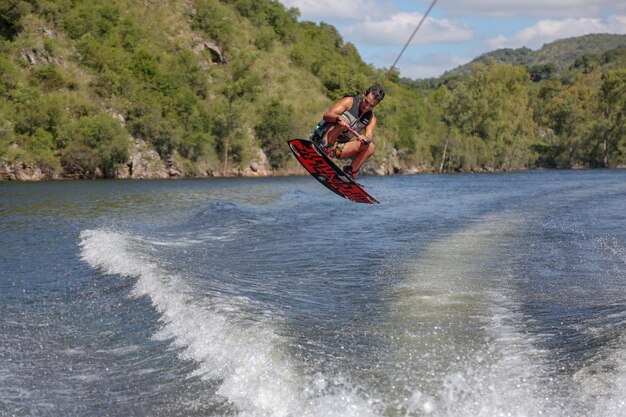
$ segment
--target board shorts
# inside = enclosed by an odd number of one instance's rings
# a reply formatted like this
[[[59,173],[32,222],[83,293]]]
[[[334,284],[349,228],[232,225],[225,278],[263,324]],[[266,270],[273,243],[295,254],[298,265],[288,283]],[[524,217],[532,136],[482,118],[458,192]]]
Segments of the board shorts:
[[[351,141],[342,142],[336,141],[332,149],[333,153],[337,159],[341,159],[341,155],[346,144]]]
[[[325,121],[321,121],[316,127],[309,135],[309,139],[316,144],[320,144],[322,139],[324,135],[328,129],[332,124]],[[344,146],[355,138],[340,137],[337,138],[335,143],[331,149],[332,152],[330,154],[334,157],[340,160],[340,156],[343,152]]]
[[[331,124],[327,122],[322,120],[317,125],[311,133],[310,132],[309,139],[316,144],[320,143],[322,138],[328,129],[331,125]]]

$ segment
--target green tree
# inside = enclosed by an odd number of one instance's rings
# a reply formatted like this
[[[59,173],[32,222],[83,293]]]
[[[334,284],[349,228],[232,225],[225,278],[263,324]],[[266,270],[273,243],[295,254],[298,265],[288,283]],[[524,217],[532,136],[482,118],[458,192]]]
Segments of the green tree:
[[[212,39],[219,42],[227,51],[236,35],[234,15],[217,0],[196,0],[195,5],[195,12],[192,18],[191,28],[195,30],[200,30],[207,34]]]
[[[255,127],[255,132],[262,148],[267,153],[270,164],[273,168],[279,168],[283,166],[290,156],[290,152],[285,144],[286,141],[294,131],[293,122],[294,111],[292,106],[283,105],[278,99],[272,99],[261,114],[261,120]]]
[[[537,134],[537,128],[532,116],[529,97],[529,76],[523,68],[509,65],[500,65],[492,61],[485,65],[477,65],[475,70],[467,80],[458,84],[452,92],[452,98],[448,112],[452,118],[451,122],[457,127],[464,136],[477,137],[484,141],[488,151],[482,160],[495,169],[519,168],[531,165],[535,157],[529,149]]]
[[[100,3],[93,0],[87,0],[79,2],[73,2],[73,7],[66,11],[63,21],[63,26],[68,34],[71,38],[77,40],[88,34],[101,41],[106,39],[110,35],[117,32],[118,25],[123,14],[118,6],[113,2]]]
[[[30,160],[45,171],[50,173],[58,171],[60,167],[59,161],[54,154],[55,144],[51,133],[39,127],[28,139],[25,145],[25,148],[28,153],[26,158]]]
[[[67,104],[62,95],[43,94],[38,90],[34,88],[23,88],[15,91],[12,97],[12,103],[14,107],[14,114],[13,119],[15,132],[26,137],[30,137],[39,129],[43,129],[51,134],[58,147],[64,146],[60,137],[60,133],[68,122],[68,116],[65,111]]]
[[[83,117],[74,122],[68,133],[71,137],[68,148],[64,151],[62,162],[67,173],[94,176],[96,168],[100,168],[107,177],[113,176],[116,166],[125,163],[129,155],[129,142],[127,133],[118,122],[105,113],[99,113],[95,115]]]
[[[563,168],[570,168],[578,164],[584,163],[594,165],[593,156],[586,154],[596,145],[589,145],[592,127],[591,116],[596,106],[597,98],[596,93],[598,86],[600,73],[596,71],[587,74],[577,73],[572,82],[563,86],[551,84],[540,92],[544,97],[544,101],[539,110],[541,114],[540,118],[542,125],[549,129],[546,137],[551,139],[552,150],[544,149],[550,153],[560,149],[556,158],[556,166]],[[549,131],[553,132],[559,139],[557,145],[551,138]]]
[[[221,110],[215,121],[215,130],[217,141],[218,152],[222,154],[223,160],[222,172],[227,173],[230,159],[241,161],[246,146],[244,145],[247,133],[244,127],[244,120],[246,113],[250,111],[251,104],[261,90],[261,76],[252,69],[252,63],[257,55],[253,53],[244,53],[233,59],[230,70],[225,76],[222,93],[222,103],[218,102],[215,107]]]
[[[132,102],[126,116],[128,129],[133,136],[144,140],[153,145],[161,157],[165,159],[171,154],[178,144],[179,134],[175,121],[165,116],[162,99],[157,95],[153,95],[146,91],[142,91],[133,96]]]
[[[364,64],[351,44],[344,45],[343,40],[337,30],[333,26],[323,23],[316,25],[309,22],[303,24],[300,36],[291,51],[290,57],[296,64],[305,68],[319,78],[327,93],[331,99],[337,100],[345,95],[360,92],[373,75],[371,68]]]
[[[58,70],[56,66],[48,64],[42,67],[36,68],[33,70],[32,75],[34,79],[41,86],[44,91],[51,91],[60,89],[66,87],[68,83],[65,79],[62,73]]]
[[[604,75],[598,98],[598,114],[600,117],[596,118],[596,123],[594,131],[600,141],[602,152],[602,166],[606,168],[610,167],[611,160],[619,156],[620,148],[623,149],[626,144],[626,69],[610,71]]]
[[[0,36],[10,40],[14,38],[22,29],[22,18],[31,12],[31,6],[28,2],[20,0],[3,0],[0,4]]]
[[[14,89],[17,85],[19,77],[19,72],[17,68],[11,63],[7,56],[0,51],[0,97],[6,96],[10,91]]]
[[[408,94],[391,87],[391,90],[379,107],[374,110],[378,120],[378,125],[377,129],[384,128],[386,133],[390,133],[390,141],[393,147],[397,150],[400,157],[408,161],[416,157],[418,152],[418,137],[424,123],[426,116],[423,101],[419,95],[415,92]],[[426,159],[430,159],[430,155],[428,155]],[[389,91],[390,84],[387,87]]]
[[[528,72],[532,81],[534,82],[538,82],[542,80],[547,80],[551,79],[555,76],[556,72],[556,67],[554,63],[549,63],[545,64],[537,64],[529,67]]]
[[[284,6],[278,1],[266,0],[226,0],[227,3],[233,4],[236,10],[243,16],[250,19],[255,25],[261,29],[261,33],[265,32],[264,28],[269,28],[276,37],[284,41],[293,41],[295,34],[295,28],[299,13],[297,9],[292,9],[286,10]]]
[[[577,58],[572,66],[572,68],[580,71],[584,74],[588,74],[599,68],[600,64],[600,59],[596,54],[587,53]]]
[[[534,120],[538,124],[539,132],[537,140],[531,147],[537,153],[538,157],[536,163],[537,167],[550,168],[557,168],[561,167],[563,157],[566,148],[556,131],[555,115],[558,109],[554,104],[557,96],[561,94],[562,84],[556,80],[545,80],[539,83],[532,98],[532,106],[534,113]]]
[[[438,172],[443,172],[447,157],[448,157],[450,142],[454,125],[454,119],[450,109],[452,98],[452,94],[448,88],[444,86],[441,86],[430,95],[429,98],[431,112],[431,116],[441,121],[445,127],[443,137],[443,143],[440,145],[435,145],[433,148],[434,153],[442,155],[440,161],[438,168]]]

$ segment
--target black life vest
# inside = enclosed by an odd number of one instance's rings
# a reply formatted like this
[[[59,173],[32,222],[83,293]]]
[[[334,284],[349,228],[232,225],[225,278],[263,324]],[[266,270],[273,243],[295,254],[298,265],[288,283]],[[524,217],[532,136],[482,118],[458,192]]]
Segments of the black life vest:
[[[366,112],[361,112],[360,105],[362,98],[359,94],[353,97],[353,104],[350,109],[347,110],[341,115],[348,120],[352,128],[360,134],[371,121],[373,117],[373,113],[371,109]],[[350,132],[345,132],[336,139],[342,143],[350,140],[355,136]]]

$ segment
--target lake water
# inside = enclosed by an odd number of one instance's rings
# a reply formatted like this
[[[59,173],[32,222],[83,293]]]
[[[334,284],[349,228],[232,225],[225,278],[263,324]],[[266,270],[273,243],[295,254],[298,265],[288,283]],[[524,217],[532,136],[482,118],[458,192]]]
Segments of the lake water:
[[[626,416],[626,170],[609,171],[546,171],[488,175],[430,175],[363,178],[363,182],[382,205],[359,205],[337,197],[310,177],[254,179],[0,183],[0,416],[361,416]]]

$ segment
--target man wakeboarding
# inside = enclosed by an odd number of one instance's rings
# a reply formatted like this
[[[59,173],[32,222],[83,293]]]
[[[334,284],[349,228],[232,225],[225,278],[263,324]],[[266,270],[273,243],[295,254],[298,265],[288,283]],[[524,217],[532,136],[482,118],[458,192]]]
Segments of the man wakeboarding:
[[[346,96],[333,105],[323,116],[323,120],[319,122],[315,129],[310,135],[310,139],[315,143],[330,157],[341,159],[352,158],[351,163],[343,167],[343,171],[352,178],[356,177],[362,165],[371,157],[375,150],[373,140],[377,119],[371,110],[384,99],[385,93],[383,86],[377,83],[367,89],[364,95]]]

